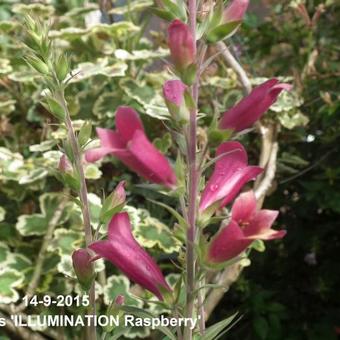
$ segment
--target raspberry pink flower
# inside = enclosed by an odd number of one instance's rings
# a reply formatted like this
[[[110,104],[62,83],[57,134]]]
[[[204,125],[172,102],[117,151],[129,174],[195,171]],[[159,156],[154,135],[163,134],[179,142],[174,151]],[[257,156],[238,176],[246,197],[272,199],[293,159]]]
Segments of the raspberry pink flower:
[[[149,141],[146,135],[141,121],[136,111],[129,107],[119,107],[117,111],[115,120],[116,124],[116,131],[101,128],[97,128],[96,131],[101,143],[101,147],[96,149],[88,150],[85,154],[86,161],[90,162],[94,162],[109,154],[113,155],[124,163],[128,167],[136,173],[150,181],[158,184],[162,184],[168,187],[174,187],[176,180],[175,174],[168,161],[164,155]]]
[[[230,2],[230,3],[224,11],[223,16],[223,20],[225,23],[237,21],[242,21],[249,4],[249,0],[234,0]]]
[[[271,229],[271,227],[278,215],[278,211],[270,210],[257,210],[256,205],[256,199],[253,190],[242,194],[236,199],[232,207],[231,220],[227,226],[223,227],[211,241],[208,246],[207,251],[206,258],[209,263],[217,263],[224,262],[236,257],[248,248],[255,239],[266,240],[281,239],[286,233],[285,229],[279,231]]]
[[[248,166],[247,154],[243,146],[238,142],[224,142],[217,148],[216,157],[220,157],[217,161],[212,175],[208,181],[202,194],[200,202],[199,209],[201,212],[213,205],[217,208],[227,205],[238,193],[247,182],[253,179],[262,172],[262,168],[255,166]]]
[[[163,290],[171,291],[171,290],[157,265],[150,255],[140,246],[134,238],[131,231],[131,225],[127,212],[123,212],[117,214],[112,218],[108,228],[108,240],[97,241],[88,246],[89,248],[95,252],[98,256],[106,259],[111,262],[123,272],[128,277],[133,281],[140,285],[154,294],[161,300],[163,299],[162,294]]]
[[[279,83],[277,79],[270,79],[253,89],[249,95],[245,97],[238,103],[228,111],[224,113],[219,125],[220,129],[231,129],[237,131],[241,131],[248,128],[260,118],[270,107],[277,99],[282,90],[291,90],[291,85],[284,83]]]
[[[177,19],[172,21],[168,29],[168,44],[172,60],[175,66],[179,70],[183,70],[195,61],[196,48],[195,46],[196,42],[195,42],[190,29],[189,26]]]

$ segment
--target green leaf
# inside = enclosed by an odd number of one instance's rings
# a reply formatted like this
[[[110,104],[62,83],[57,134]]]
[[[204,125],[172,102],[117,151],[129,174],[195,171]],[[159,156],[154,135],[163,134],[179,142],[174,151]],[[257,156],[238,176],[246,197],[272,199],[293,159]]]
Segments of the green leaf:
[[[65,110],[61,104],[58,101],[51,97],[47,97],[43,99],[46,101],[47,105],[43,102],[42,103],[46,108],[48,110],[58,119],[62,121],[65,119],[66,114]]]
[[[231,36],[236,30],[240,24],[240,21],[234,21],[224,24],[220,25],[214,28],[209,32],[207,34],[207,38],[208,42],[213,43],[215,43]]]
[[[176,16],[170,12],[166,10],[161,9],[156,7],[151,7],[150,10],[153,14],[164,20],[168,21],[172,21],[172,20],[176,19]]]
[[[125,303],[132,305],[136,307],[142,307],[144,303],[140,300],[135,298],[129,293],[130,287],[130,282],[125,276],[119,275],[114,275],[109,277],[106,284],[103,288],[104,304],[108,305],[119,295],[123,295],[125,298]]]
[[[218,335],[226,329],[232,322],[238,314],[239,313],[236,313],[231,316],[230,317],[215,324],[206,329],[205,335],[201,336],[200,340],[213,340],[217,339]]]
[[[127,69],[127,65],[121,61],[111,65],[108,65],[108,58],[99,58],[96,63],[88,62],[78,64],[77,68],[70,73],[74,75],[70,81],[70,83],[74,83],[79,82],[94,76],[102,75],[108,77],[120,77],[124,76]]]
[[[47,140],[45,141],[44,141],[39,144],[34,144],[29,146],[29,150],[32,152],[42,152],[50,150],[58,143],[54,140]]]
[[[146,50],[148,49],[140,50],[135,50],[130,52],[122,49],[115,49],[114,54],[117,59],[125,61],[126,60],[133,60],[133,61],[137,60],[148,61],[151,59],[156,59],[165,57],[169,55],[169,49],[159,48],[156,50]]]
[[[178,252],[181,246],[181,242],[174,237],[170,229],[164,224],[157,219],[152,217],[147,217],[143,222],[138,224],[134,229],[134,234],[137,239],[144,247],[148,248],[152,248],[157,246],[166,253]]]
[[[162,0],[162,5],[164,6],[165,10],[169,12],[182,21],[185,22],[187,18],[185,2],[181,1],[176,3],[170,0]]]
[[[6,34],[12,31],[16,28],[17,28],[19,24],[17,22],[13,21],[2,20],[1,22],[0,20],[0,32]]]
[[[102,174],[101,170],[99,169],[97,165],[93,164],[87,164],[85,168],[85,177],[86,179],[90,179],[95,180],[101,178]]]
[[[5,218],[6,212],[4,208],[0,206],[0,222],[2,222]]]
[[[256,241],[252,242],[251,247],[252,248],[259,252],[264,252],[266,248],[265,249],[265,245],[264,241],[260,240],[254,240]]]
[[[0,270],[0,299],[1,303],[7,304],[12,303],[18,301],[19,297],[19,295],[15,288],[20,287],[24,279],[23,274],[15,270],[8,268],[3,268],[1,269]]]
[[[23,15],[33,15],[37,17],[42,17],[49,18],[53,15],[55,11],[53,6],[49,5],[39,4],[41,3],[24,4],[20,3],[22,4],[14,4],[11,9],[13,13],[15,13]]]
[[[54,231],[53,239],[52,240],[48,247],[48,251],[52,252],[56,251],[61,257],[66,255],[68,256],[75,250],[80,247],[84,241],[84,236],[82,232],[74,230],[70,230],[63,228],[59,228]]]
[[[46,169],[42,168],[38,168],[29,172],[23,176],[19,178],[19,184],[29,184],[35,182],[44,178],[48,175],[48,171]]]
[[[0,75],[4,75],[9,73],[13,70],[9,59],[0,58]]]
[[[37,213],[29,215],[23,215],[19,216],[16,224],[16,228],[22,236],[42,235],[46,232],[48,225],[50,221],[54,216],[56,210],[59,206],[62,200],[64,199],[62,195],[58,193],[45,193],[39,197],[39,200],[41,213]],[[65,208],[60,218],[56,223],[61,224],[65,222],[69,217],[69,209]]]
[[[92,130],[92,126],[91,122],[85,122],[81,128],[78,135],[78,139],[80,146],[84,146],[88,141],[91,137]]]
[[[309,118],[302,113],[301,111],[297,110],[293,110],[289,111],[281,112],[277,117],[282,126],[290,130],[296,127],[301,126],[305,126],[309,123]]]
[[[94,25],[88,28],[69,27],[58,30],[53,30],[49,32],[49,38],[58,38],[71,40],[80,38],[80,37],[89,35],[94,34],[106,34],[117,39],[126,37],[126,35],[135,32],[139,30],[139,27],[130,22],[124,21],[119,21],[121,22],[114,23],[110,25],[106,24],[100,24]]]
[[[139,0],[137,1],[129,1],[128,5],[115,7],[108,12],[110,14],[123,15],[129,13],[135,13],[143,10],[153,5],[153,1],[149,0]]]
[[[164,203],[156,201],[150,199],[148,200],[155,204],[156,204],[164,208],[172,214],[177,220],[181,227],[186,228],[187,226],[187,224],[185,220],[176,210],[169,206]]]
[[[172,139],[170,133],[166,132],[161,138],[158,138],[154,139],[153,143],[156,147],[158,149],[163,153],[164,153],[165,155],[172,145]]]
[[[253,321],[253,326],[255,330],[255,332],[258,336],[259,338],[263,340],[267,339],[268,334],[269,330],[269,326],[267,321],[265,318],[258,316]]]

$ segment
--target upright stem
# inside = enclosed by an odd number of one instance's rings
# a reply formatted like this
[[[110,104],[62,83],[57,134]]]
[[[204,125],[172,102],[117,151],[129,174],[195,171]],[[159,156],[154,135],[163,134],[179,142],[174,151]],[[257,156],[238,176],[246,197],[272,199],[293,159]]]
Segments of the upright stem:
[[[73,128],[72,122],[66,101],[62,90],[61,90],[56,94],[62,105],[66,115],[65,120],[66,127],[68,132],[68,139],[73,152],[74,160],[75,167],[79,175],[80,185],[79,196],[81,203],[81,207],[84,225],[85,241],[87,247],[93,240],[90,216],[89,204],[88,199],[87,190],[87,186],[83,167],[81,150]],[[95,283],[94,280],[89,292],[90,305],[89,308],[89,313],[94,316],[96,315],[95,296]],[[96,340],[96,328],[92,322],[89,328],[87,336],[89,340]]]
[[[195,108],[190,112],[189,133],[187,156],[189,171],[188,204],[188,227],[187,234],[186,257],[186,314],[187,319],[193,317],[194,304],[195,278],[195,248],[194,248],[196,236],[196,209],[197,191],[198,171],[196,162],[197,128],[197,113]],[[196,0],[188,0],[189,16],[189,23],[195,42],[196,40],[196,15],[197,7]],[[199,79],[197,79],[192,87],[192,95],[197,107],[198,91],[198,85]],[[192,331],[189,326],[184,329],[184,339],[188,340],[192,340]]]

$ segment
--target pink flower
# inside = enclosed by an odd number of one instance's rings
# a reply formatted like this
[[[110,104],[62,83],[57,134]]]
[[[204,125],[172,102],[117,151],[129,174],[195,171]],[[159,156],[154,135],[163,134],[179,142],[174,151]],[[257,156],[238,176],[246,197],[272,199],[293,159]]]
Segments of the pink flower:
[[[227,261],[239,255],[250,246],[253,241],[258,239],[263,240],[281,239],[286,233],[285,229],[279,231],[271,229],[271,227],[278,215],[278,211],[270,210],[257,210],[256,205],[256,199],[253,191],[249,191],[240,195],[235,201],[232,207],[231,220],[229,224],[221,229],[213,238],[209,244],[206,256],[209,263],[217,263]]]
[[[159,268],[155,262],[145,250],[137,243],[132,234],[130,221],[127,213],[125,211],[114,216],[109,224],[108,231],[108,240],[96,241],[88,247],[101,257],[107,259],[120,269],[128,277],[135,282],[156,295],[162,301],[162,291],[166,290],[171,291],[162,274]]]
[[[142,123],[137,113],[131,107],[119,107],[117,111],[115,120],[116,124],[116,132],[109,129],[97,128],[97,134],[101,142],[101,147],[96,149],[88,150],[85,155],[86,161],[90,162],[94,162],[109,154],[113,155],[123,162],[129,168],[141,176],[154,183],[163,184],[168,187],[174,187],[176,180],[174,172],[165,156],[150,142],[145,134]]]
[[[88,250],[86,249],[82,249],[82,248],[73,252],[72,257],[73,266],[77,277],[80,284],[85,290],[89,290],[92,284],[95,274],[92,262],[91,261],[91,256]]]
[[[291,85],[284,83],[278,83],[278,79],[270,79],[253,89],[249,95],[245,97],[238,103],[228,111],[224,113],[219,125],[220,129],[231,129],[237,131],[241,131],[249,127],[263,115],[277,99],[282,90],[291,90]]]
[[[175,66],[179,70],[183,70],[195,61],[196,48],[194,39],[191,32],[189,26],[177,19],[172,21],[168,29],[168,44],[172,60]]]
[[[234,0],[230,2],[230,3],[224,11],[223,16],[223,20],[225,23],[237,21],[242,21],[249,4],[249,0]]]
[[[247,182],[253,179],[262,172],[262,168],[255,166],[248,166],[247,154],[243,146],[238,142],[225,142],[218,147],[216,153],[216,157],[220,157],[217,161],[212,175],[208,181],[202,194],[200,202],[199,209],[201,212],[215,204],[216,208],[224,206],[230,202]]]
[[[170,113],[175,120],[188,122],[189,118],[189,112],[187,108],[186,108],[184,95],[187,88],[187,86],[179,80],[168,80],[163,86],[163,95],[167,106]]]

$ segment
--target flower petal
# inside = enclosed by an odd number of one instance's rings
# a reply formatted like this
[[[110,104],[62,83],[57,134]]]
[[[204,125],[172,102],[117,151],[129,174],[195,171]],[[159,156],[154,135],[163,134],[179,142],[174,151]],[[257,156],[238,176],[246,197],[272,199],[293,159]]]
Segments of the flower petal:
[[[143,125],[141,121],[137,112],[133,109],[129,107],[122,106],[117,109],[115,121],[116,125],[116,129],[121,139],[126,143],[127,143],[132,139],[134,134],[136,130],[144,131]]]
[[[100,128],[96,128],[96,131],[101,143],[101,147],[106,148],[118,149],[122,149],[125,148],[126,143],[121,139],[118,133],[112,130],[108,129]]]
[[[173,187],[176,182],[176,178],[174,172],[165,156],[148,140],[143,131],[137,130],[134,135],[132,140],[128,145],[128,149],[136,160],[136,167],[139,166],[134,170],[147,179],[153,182],[157,183],[161,183],[169,187]]]
[[[95,162],[109,154],[111,154],[113,149],[111,148],[94,148],[96,149],[91,149],[86,151],[85,154],[85,160],[90,163]]]
[[[248,221],[252,219],[255,215],[256,213],[256,200],[255,195],[253,191],[250,191],[240,194],[233,204],[231,212],[232,212],[232,219],[238,222],[239,223],[242,221]]]
[[[235,221],[231,220],[229,224],[221,229],[213,238],[208,246],[207,261],[215,263],[227,261],[235,257],[244,251],[253,241],[245,238],[243,232],[239,226]]]
[[[248,226],[244,228],[244,233],[247,238],[256,239],[269,240],[277,238],[281,238],[287,233],[283,230],[278,231],[270,229],[277,217],[279,212],[274,210],[268,210],[264,209],[258,211],[252,220],[248,221],[250,222]]]
[[[88,162],[95,162],[109,154],[113,153],[113,151],[123,149],[125,148],[125,144],[120,137],[115,131],[108,129],[101,128],[97,128],[96,131],[98,136],[100,140],[101,146],[100,148],[90,149],[85,152],[85,160]]]

